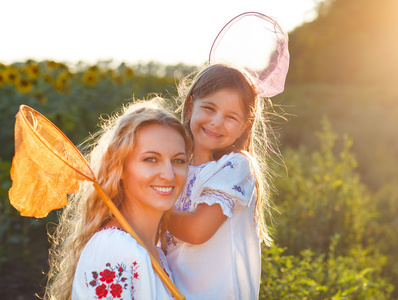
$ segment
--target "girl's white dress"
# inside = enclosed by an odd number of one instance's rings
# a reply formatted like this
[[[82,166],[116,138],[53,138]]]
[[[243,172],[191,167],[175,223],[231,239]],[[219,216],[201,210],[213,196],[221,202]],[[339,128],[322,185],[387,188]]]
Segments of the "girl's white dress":
[[[73,284],[72,295],[72,300],[83,299],[166,299],[173,299],[171,294],[153,269],[151,263],[150,257],[145,249],[137,243],[135,239],[129,234],[122,230],[115,227],[110,228],[108,227],[97,232],[89,241],[82,252],[76,268]],[[172,275],[169,269],[163,252],[159,249],[162,266],[168,275]]]
[[[205,203],[209,205],[219,204],[223,212],[228,218],[222,225],[211,239],[200,245],[185,243],[168,233],[167,242],[167,252],[166,256],[177,287],[188,300],[203,299],[240,299],[245,300],[258,298],[260,282],[261,262],[260,240],[258,236],[254,218],[255,212],[256,193],[254,177],[249,160],[245,155],[238,153],[230,153],[217,161],[213,161],[197,166],[190,166],[188,179],[183,191],[176,203],[175,207],[182,211],[194,211],[199,203]]]

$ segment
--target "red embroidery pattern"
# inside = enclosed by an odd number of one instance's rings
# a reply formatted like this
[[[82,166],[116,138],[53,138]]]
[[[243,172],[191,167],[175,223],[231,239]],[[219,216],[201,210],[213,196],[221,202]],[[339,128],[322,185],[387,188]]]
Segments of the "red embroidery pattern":
[[[106,263],[106,267],[102,272],[92,271],[92,277],[93,279],[89,282],[89,286],[96,289],[95,290],[96,299],[113,299],[122,297],[123,290],[125,290],[130,293],[132,299],[134,300],[134,281],[139,279],[139,274],[137,271],[138,267],[138,263],[134,261],[131,266],[129,273],[125,264],[116,264],[113,269],[110,263]],[[131,284],[131,290],[127,291],[128,285],[127,280],[130,276]]]

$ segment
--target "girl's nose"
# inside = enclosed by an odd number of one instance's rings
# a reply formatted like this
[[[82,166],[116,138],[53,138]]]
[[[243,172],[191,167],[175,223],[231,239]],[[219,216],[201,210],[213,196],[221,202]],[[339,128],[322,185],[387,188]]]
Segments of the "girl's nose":
[[[218,115],[214,115],[212,119],[210,124],[212,125],[210,126],[217,127],[222,125],[222,120],[223,122],[222,116],[221,116],[217,114]]]

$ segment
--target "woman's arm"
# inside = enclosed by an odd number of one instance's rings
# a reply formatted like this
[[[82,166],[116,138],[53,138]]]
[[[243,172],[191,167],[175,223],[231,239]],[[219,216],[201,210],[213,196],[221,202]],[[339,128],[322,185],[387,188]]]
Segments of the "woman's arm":
[[[199,204],[194,212],[186,212],[175,209],[173,211],[168,226],[168,231],[179,239],[185,242],[197,245],[201,244],[209,240],[216,232],[227,218],[223,213],[220,204],[214,204],[210,206],[204,203]]]

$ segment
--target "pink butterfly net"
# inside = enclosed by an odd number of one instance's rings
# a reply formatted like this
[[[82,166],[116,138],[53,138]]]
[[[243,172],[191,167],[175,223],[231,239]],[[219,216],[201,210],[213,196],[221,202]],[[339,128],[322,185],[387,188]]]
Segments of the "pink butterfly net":
[[[247,12],[237,16],[227,23],[218,34],[210,50],[209,61],[210,65],[221,63],[226,63],[235,67],[245,70],[249,75],[255,84],[258,94],[263,97],[271,97],[281,93],[284,89],[285,81],[289,66],[288,36],[276,21],[269,17],[260,13],[254,12]]]

